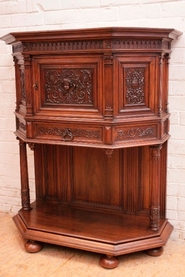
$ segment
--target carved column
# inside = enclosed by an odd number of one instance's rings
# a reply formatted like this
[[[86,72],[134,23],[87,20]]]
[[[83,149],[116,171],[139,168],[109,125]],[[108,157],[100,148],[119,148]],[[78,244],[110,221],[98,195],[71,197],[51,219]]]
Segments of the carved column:
[[[158,98],[159,96],[158,103],[159,103],[158,110],[158,115],[161,116],[163,111],[162,101],[163,89],[163,67],[164,59],[164,55],[163,52],[159,58],[159,93]]]
[[[150,216],[150,229],[154,231],[155,231],[159,230],[160,224],[160,151],[162,147],[161,145],[150,146],[150,181],[151,197]]]
[[[21,190],[22,208],[24,210],[29,210],[31,209],[30,204],[29,184],[28,175],[27,157],[26,144],[26,143],[19,139],[20,155],[20,166],[21,184]]]
[[[103,72],[104,84],[104,118],[105,120],[109,120],[113,119],[113,97],[112,93],[113,89],[113,67],[114,57],[111,49],[112,45],[112,41],[110,40],[104,40],[103,42],[103,46],[106,50],[103,57],[104,61],[104,74]]]
[[[26,111],[28,115],[32,115],[33,113],[33,102],[32,95],[33,95],[32,91],[33,87],[31,83],[31,57],[28,55],[24,55],[24,76],[26,81],[25,82],[26,101]]]

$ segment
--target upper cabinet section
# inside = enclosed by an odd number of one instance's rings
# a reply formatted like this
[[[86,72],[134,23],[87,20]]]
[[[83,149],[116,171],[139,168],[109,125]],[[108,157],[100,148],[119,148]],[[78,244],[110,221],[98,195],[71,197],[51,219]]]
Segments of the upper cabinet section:
[[[168,71],[171,48],[171,41],[178,38],[181,33],[173,29],[141,28],[115,28],[103,28],[72,30],[11,33],[2,38],[6,43],[12,45],[16,75],[16,101],[17,135],[26,140],[45,143],[59,143],[85,145],[91,144],[102,148],[107,145],[111,148],[160,143],[168,139]]]

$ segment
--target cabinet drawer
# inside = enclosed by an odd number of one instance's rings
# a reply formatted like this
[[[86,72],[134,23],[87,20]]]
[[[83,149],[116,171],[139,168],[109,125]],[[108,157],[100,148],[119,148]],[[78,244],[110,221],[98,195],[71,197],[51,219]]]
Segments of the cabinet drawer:
[[[142,125],[136,124],[133,126],[134,125],[130,126],[120,126],[115,128],[115,138],[116,142],[131,141],[135,140],[135,141],[139,140],[143,140],[158,139],[158,124]]]
[[[52,123],[48,124],[40,123],[33,123],[34,129],[33,127],[34,133],[34,138],[48,140],[62,141],[66,142],[91,143],[102,143],[102,128],[100,127],[85,125],[61,124]]]

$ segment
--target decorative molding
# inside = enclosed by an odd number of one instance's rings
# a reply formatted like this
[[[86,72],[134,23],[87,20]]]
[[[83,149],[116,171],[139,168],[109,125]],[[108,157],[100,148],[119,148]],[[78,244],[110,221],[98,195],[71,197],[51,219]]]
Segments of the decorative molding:
[[[126,130],[118,130],[117,133],[117,139],[120,140],[136,138],[145,137],[155,137],[155,128],[149,127],[145,127],[147,128],[134,128]]]
[[[126,71],[126,98],[127,104],[131,104],[134,105],[144,103],[144,69],[142,68],[127,68]]]
[[[93,85],[93,69],[89,68],[87,69],[82,69],[44,69],[45,97],[45,104],[80,104],[78,105],[85,104],[92,105],[92,101],[93,99],[92,95]]]
[[[109,49],[112,47],[112,40],[104,40],[103,47]]]
[[[162,49],[162,47],[164,48],[162,44],[162,40],[158,39],[149,40],[145,39],[116,39],[112,40],[112,48],[115,49]],[[167,44],[163,45],[166,46],[166,45]]]
[[[46,42],[23,42],[22,44],[18,44],[14,46],[13,47],[13,52],[15,53],[35,51],[43,51],[41,52],[48,51],[52,52],[55,51],[69,51],[82,50],[105,49],[153,49],[166,50],[170,50],[170,42],[160,39],[139,39],[135,38],[131,39],[126,38],[124,39],[118,39],[114,38],[116,39],[110,39],[102,40],[104,39],[94,40],[78,40],[74,41]]]
[[[96,49],[102,49],[103,47],[103,41],[99,40],[85,40],[83,41],[71,41],[53,42],[37,42],[27,43],[23,43],[23,50],[24,52],[31,51],[63,51],[68,50],[66,51],[73,50],[77,50]]]

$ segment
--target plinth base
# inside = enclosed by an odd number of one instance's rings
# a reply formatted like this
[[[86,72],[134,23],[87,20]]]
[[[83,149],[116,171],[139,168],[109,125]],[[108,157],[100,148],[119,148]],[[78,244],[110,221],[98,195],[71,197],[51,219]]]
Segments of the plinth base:
[[[34,253],[40,251],[43,245],[37,242],[43,242],[99,253],[106,255],[105,257],[101,258],[100,265],[106,268],[115,268],[118,264],[117,256],[140,251],[146,251],[148,255],[157,256],[162,255],[162,248],[166,243],[173,229],[170,223],[165,219],[161,219],[160,224],[160,229],[157,231],[150,230],[148,226],[148,217],[144,216],[139,216],[120,214],[114,214],[97,211],[79,209],[72,207],[61,206],[52,204],[45,204],[38,202],[32,204],[32,210],[28,211],[20,210],[18,214],[13,219],[23,238],[28,240],[25,247],[28,252]]]

